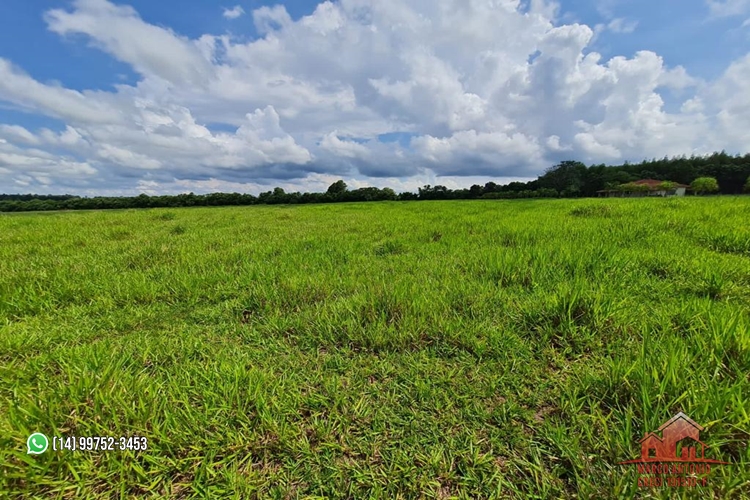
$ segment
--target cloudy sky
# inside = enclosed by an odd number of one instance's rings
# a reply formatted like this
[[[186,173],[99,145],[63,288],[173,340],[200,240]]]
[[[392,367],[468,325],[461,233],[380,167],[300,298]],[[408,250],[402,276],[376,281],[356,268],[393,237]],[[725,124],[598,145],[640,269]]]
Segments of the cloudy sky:
[[[400,191],[427,184],[467,187],[472,184],[534,178],[547,167],[564,158],[603,164],[726,149],[729,153],[748,153],[750,141],[750,0],[359,0],[266,2],[262,0],[0,0],[0,192],[70,193],[88,195],[231,191],[258,193],[276,186],[295,191],[323,190],[333,181],[343,177],[350,186],[390,186]]]

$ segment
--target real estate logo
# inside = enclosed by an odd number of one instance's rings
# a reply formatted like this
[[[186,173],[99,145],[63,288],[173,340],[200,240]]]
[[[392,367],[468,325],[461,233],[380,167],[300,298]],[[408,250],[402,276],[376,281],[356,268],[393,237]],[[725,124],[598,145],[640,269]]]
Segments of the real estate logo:
[[[639,487],[683,487],[706,486],[712,465],[724,465],[728,463],[706,457],[706,451],[709,447],[700,440],[700,432],[705,429],[681,412],[658,428],[657,432],[648,432],[639,442],[641,446],[641,458],[619,463],[623,465],[635,464],[637,466]]]

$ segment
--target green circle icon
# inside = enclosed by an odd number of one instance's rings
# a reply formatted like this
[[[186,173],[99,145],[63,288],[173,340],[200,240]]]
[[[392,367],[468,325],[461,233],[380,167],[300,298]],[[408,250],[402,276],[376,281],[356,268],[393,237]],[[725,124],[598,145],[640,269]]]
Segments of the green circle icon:
[[[36,432],[30,435],[27,440],[27,454],[41,454],[45,452],[48,448],[49,444],[48,438],[44,434]]]

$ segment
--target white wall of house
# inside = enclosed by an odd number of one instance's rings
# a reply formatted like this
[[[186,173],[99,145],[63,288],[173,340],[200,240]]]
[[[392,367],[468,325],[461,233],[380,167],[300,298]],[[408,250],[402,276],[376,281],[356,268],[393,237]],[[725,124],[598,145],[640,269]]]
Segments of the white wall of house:
[[[674,196],[684,196],[686,192],[686,188],[675,188],[677,189],[667,191],[667,190],[652,191],[650,194],[652,196],[659,196],[663,197]]]

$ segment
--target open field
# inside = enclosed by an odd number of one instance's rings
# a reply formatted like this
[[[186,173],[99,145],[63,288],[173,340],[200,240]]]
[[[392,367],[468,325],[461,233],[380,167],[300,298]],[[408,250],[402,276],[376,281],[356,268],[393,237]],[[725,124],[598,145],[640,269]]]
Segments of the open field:
[[[750,498],[750,197],[385,203],[0,215],[0,498],[647,498]],[[708,488],[638,490],[635,471],[616,464],[640,455],[638,439],[681,410],[706,427],[700,438],[712,446],[707,455],[733,464],[712,469]],[[35,430],[51,435],[102,436],[141,435],[150,439],[147,452],[48,452],[40,456],[26,455],[26,437]]]

